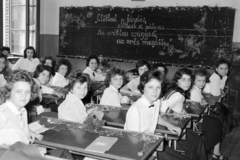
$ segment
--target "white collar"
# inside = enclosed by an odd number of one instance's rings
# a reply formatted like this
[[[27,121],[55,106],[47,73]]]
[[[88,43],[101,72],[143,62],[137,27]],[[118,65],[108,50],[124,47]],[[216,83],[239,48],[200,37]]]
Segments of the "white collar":
[[[88,70],[93,73],[93,72],[97,72],[95,71],[93,71],[90,67],[87,67],[87,71]]]
[[[144,95],[141,96],[142,102],[145,104],[143,105],[149,108],[150,105],[151,107],[151,105],[147,99]],[[160,99],[158,99],[157,101],[153,102],[154,107],[155,105],[159,100]]]
[[[195,85],[192,86],[198,91],[201,92],[203,90],[201,89]]]
[[[68,97],[69,97],[77,101],[83,105],[84,105],[81,99],[76,96],[76,95],[71,92],[69,92],[67,96]]]
[[[6,104],[14,114],[18,115],[22,115],[25,111],[26,113],[26,109],[24,107],[19,110],[17,108],[13,103],[8,100],[7,99]]]
[[[108,86],[113,90],[118,93],[118,90],[112,85]]]
[[[59,76],[63,78],[66,78],[64,76],[57,72],[55,73],[58,77]]]

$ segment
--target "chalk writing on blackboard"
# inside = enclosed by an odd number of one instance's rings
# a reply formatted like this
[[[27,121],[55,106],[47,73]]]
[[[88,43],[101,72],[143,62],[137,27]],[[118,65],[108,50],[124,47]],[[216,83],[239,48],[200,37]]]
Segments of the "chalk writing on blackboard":
[[[83,56],[88,56],[91,54],[101,55],[105,58],[122,60],[124,61],[146,59],[155,62],[190,64],[209,65],[217,58],[222,57],[229,57],[233,32],[233,25],[235,12],[232,8],[206,7],[152,7],[133,9],[134,8],[106,7],[60,7],[60,41],[59,45],[60,49],[60,55]]]

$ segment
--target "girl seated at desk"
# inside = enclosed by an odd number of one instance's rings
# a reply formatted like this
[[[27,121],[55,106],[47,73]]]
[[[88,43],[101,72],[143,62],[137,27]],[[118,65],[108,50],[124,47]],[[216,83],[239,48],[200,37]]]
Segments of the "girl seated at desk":
[[[138,70],[139,76],[139,77],[132,80],[128,83],[122,88],[121,87],[121,92],[130,94],[131,95],[141,95],[140,91],[138,90],[138,86],[140,82],[140,76],[145,72],[151,69],[151,67],[150,63],[145,60],[141,60],[136,63],[136,69]]]
[[[4,55],[0,53],[0,87],[4,86],[7,82],[6,78],[8,77],[11,71],[12,70],[8,68],[8,63],[7,65],[8,60],[7,62],[7,57]]]
[[[41,65],[38,65],[33,75],[35,81],[41,92],[41,94],[52,94],[57,96],[58,97],[63,98],[64,96],[64,94],[62,93],[60,93],[51,88],[45,85],[48,83],[48,82],[51,75],[51,68],[49,66],[40,64]]]
[[[45,85],[49,85],[52,84],[53,77],[55,74],[55,69],[56,61],[50,56],[45,56],[41,58],[41,64],[49,66],[51,69],[51,73],[50,71],[51,75],[50,73],[50,78],[47,84]]]
[[[143,94],[141,98],[136,101],[130,108],[127,113],[126,118],[124,129],[133,131],[149,133],[154,134],[157,124],[159,124],[167,127],[170,131],[175,132],[179,135],[181,134],[181,129],[173,125],[165,120],[159,116],[159,112],[161,109],[161,103],[159,99],[161,88],[162,79],[159,77],[162,77],[161,72],[157,71],[147,71],[142,75],[140,79],[140,83],[138,87],[142,94]],[[185,160],[189,159],[196,160],[205,160],[207,159],[202,140],[199,136],[195,136],[192,143],[188,137],[186,141],[178,141],[178,149],[181,149],[185,151],[186,156],[185,156],[170,148],[166,144],[164,152],[158,152],[158,159],[169,160],[169,159],[174,160],[178,160],[180,159]],[[188,132],[186,136],[189,136]]]
[[[28,128],[27,113],[25,107],[31,98],[35,97],[36,93],[36,87],[33,79],[30,73],[26,71],[22,70],[16,70],[11,73],[5,86],[1,88],[0,93],[1,97],[0,98],[0,105],[1,103],[0,110],[0,145],[11,145],[18,141],[27,144],[32,143],[35,138],[42,140],[42,135],[35,133]]]
[[[56,72],[54,77],[53,78],[52,83],[51,85],[60,87],[64,87],[68,85],[69,83],[69,79],[68,81],[67,77],[71,71],[71,66],[70,62],[66,59],[62,58],[64,59],[60,59],[57,64],[56,68]]]
[[[108,88],[105,89],[103,95],[101,99],[100,104],[107,105],[116,106],[121,107],[121,102],[125,101],[126,102],[128,98],[129,97],[123,96],[123,98],[119,92],[119,89],[122,87],[124,79],[124,71],[123,71],[120,69],[115,67],[111,69],[109,69],[111,70],[107,73],[105,81],[105,84]]]
[[[186,68],[181,68],[183,69],[179,69],[175,74],[172,80],[172,85],[170,90],[167,94],[163,99],[161,110],[161,112],[175,112],[179,113],[183,111],[183,107],[185,99],[186,99],[185,97],[189,95],[189,89],[191,88],[192,80],[193,74],[192,76],[192,71]]]
[[[40,62],[38,58],[36,56],[36,52],[34,48],[30,46],[28,47],[24,50],[24,57],[21,58],[13,65],[12,70],[22,69],[32,73],[34,72],[37,66]]]
[[[216,118],[211,116],[203,116],[203,123],[200,123],[198,124],[202,124],[203,138],[204,137],[205,144],[207,151],[213,148],[214,146],[212,160],[227,160],[227,157],[222,156],[220,150],[220,143],[222,139],[222,125],[220,121]],[[202,95],[202,91],[207,81],[208,83],[208,73],[206,69],[200,68],[201,69],[196,69],[194,72],[194,84],[190,92],[190,101],[192,101],[200,103],[205,103]]]
[[[99,119],[102,119],[103,113],[98,111],[89,110],[87,111],[82,101],[82,100],[86,95],[88,91],[90,84],[90,79],[88,75],[80,72],[75,72],[77,73],[73,73],[70,77],[70,81],[68,86],[69,92],[66,97],[66,99],[62,102],[58,108],[58,118],[67,120],[75,122],[82,123],[86,120],[87,117],[90,113],[94,115]]]
[[[97,72],[97,70],[99,66],[100,61],[99,60],[97,56],[93,55],[92,55],[88,57],[86,61],[86,69],[82,72],[88,74],[90,76],[90,80],[93,82],[104,81],[105,77],[102,73]]]

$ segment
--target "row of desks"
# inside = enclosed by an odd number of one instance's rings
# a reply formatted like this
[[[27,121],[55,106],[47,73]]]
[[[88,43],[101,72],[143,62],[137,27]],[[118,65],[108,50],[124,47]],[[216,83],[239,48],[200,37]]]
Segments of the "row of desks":
[[[43,133],[44,138],[40,141],[36,140],[35,143],[50,147],[67,149],[75,153],[94,158],[101,159],[129,159],[136,160],[141,159],[147,159],[159,146],[159,150],[163,150],[163,140],[164,138],[177,140],[184,137],[186,128],[190,127],[191,123],[191,118],[178,119],[168,115],[164,115],[166,119],[175,125],[182,129],[182,134],[178,135],[175,133],[171,132],[164,126],[158,125],[156,131],[155,135],[149,135],[158,140],[149,143],[143,140],[145,139],[142,133],[135,133],[124,130],[123,129],[129,105],[125,105],[121,108],[116,109],[116,107],[112,109],[111,106],[97,105],[93,105],[93,107],[103,108],[104,114],[103,120],[105,120],[105,127],[102,128],[102,131],[94,131],[90,132],[82,129],[80,124],[69,122],[65,122],[58,119],[56,113],[53,117],[52,113],[45,113],[44,117],[39,118],[40,123],[48,127],[55,127],[50,130]],[[118,140],[113,146],[110,150],[103,154],[86,151],[85,148],[94,140],[100,135],[118,137]],[[199,120],[204,111],[207,106],[195,105],[188,105],[185,109],[186,111],[191,117]],[[52,99],[56,100],[60,99],[52,95],[43,95],[43,98],[48,99]],[[135,101],[140,97],[123,94],[134,101]]]
[[[97,130],[90,130],[83,127],[82,124],[65,121],[58,119],[56,113],[48,112],[50,113],[44,113],[38,120],[40,124],[46,127],[51,129],[43,133],[43,140],[35,140],[35,143],[49,148],[59,148],[66,149],[76,154],[80,154],[81,155],[98,159],[104,159],[127,160],[143,160],[148,158],[158,148],[163,149],[163,136],[159,135],[143,134],[144,133],[125,131],[127,130],[105,127],[103,127]],[[101,153],[93,152],[85,150],[95,139],[100,136],[117,137],[118,139],[116,143],[105,153]]]

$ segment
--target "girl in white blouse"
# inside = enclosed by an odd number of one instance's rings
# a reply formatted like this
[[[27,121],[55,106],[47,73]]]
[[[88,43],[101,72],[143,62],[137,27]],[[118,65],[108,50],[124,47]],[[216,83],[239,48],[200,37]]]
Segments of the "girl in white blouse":
[[[124,71],[121,70],[121,69],[114,67],[107,73],[105,81],[105,84],[108,88],[105,89],[103,95],[101,99],[100,104],[121,107],[121,104],[122,100],[126,100],[127,97],[123,98],[119,92],[119,88],[121,88],[123,84],[124,76]]]
[[[24,57],[21,58],[13,65],[12,70],[22,69],[32,73],[34,72],[37,66],[40,62],[38,58],[36,57],[36,53],[35,49],[31,46],[27,47],[24,51]]]
[[[191,87],[192,81],[193,74],[192,76],[192,71],[186,68],[181,68],[183,69],[179,69],[175,74],[172,80],[172,86],[173,90],[166,95],[164,99],[163,97],[163,104],[162,102],[161,112],[169,112],[173,111],[178,113],[182,112],[183,108],[183,105],[185,100],[185,96],[187,96],[187,90],[188,92]]]
[[[64,59],[60,59],[57,64],[56,68],[56,72],[54,77],[53,78],[52,83],[51,85],[60,87],[64,87],[68,85],[69,84],[69,80],[66,78],[70,72],[71,70],[71,66],[70,62],[66,59],[62,58]]]
[[[225,96],[224,89],[228,76],[227,77],[228,73],[230,64],[227,60],[223,59],[220,59],[216,64],[215,72],[211,75],[209,79],[210,81],[209,85],[210,91],[210,93],[214,96],[219,96],[220,94],[222,98],[223,97]],[[208,92],[206,87],[205,89],[204,87],[204,92]]]
[[[86,95],[88,91],[90,83],[90,80],[88,75],[80,72],[76,72],[70,76],[70,81],[68,86],[69,90],[69,92],[66,97],[66,99],[62,102],[58,108],[58,118],[67,120],[75,122],[82,123],[85,121],[88,115],[88,112],[90,115],[91,111],[98,119],[101,119],[103,115],[103,114],[98,111],[94,111],[90,110],[87,112],[87,111],[82,101],[82,100]]]
[[[50,76],[51,72],[51,68],[49,66],[40,64],[41,65],[38,65],[33,75],[35,81],[39,88],[40,88],[41,94],[52,94],[57,96],[61,98],[65,97],[64,96],[63,94],[56,91],[54,89],[47,86],[46,85],[48,82],[51,75]]]
[[[147,133],[154,134],[156,129],[157,124],[165,126],[172,132],[179,134],[181,133],[181,129],[165,120],[158,114],[161,109],[161,102],[159,98],[161,90],[161,85],[163,80],[161,79],[162,73],[158,71],[146,71],[140,78],[140,83],[138,87],[142,94],[144,95],[140,98],[134,103],[132,105],[128,111],[126,116],[126,120],[125,124],[124,129],[134,131]],[[186,133],[188,136],[186,140],[182,141],[182,140],[178,141],[178,145],[179,149],[184,150],[187,156],[182,155],[176,151],[170,148],[166,144],[164,147],[164,152],[158,152],[157,159],[161,159],[165,160],[169,159],[174,160],[190,160],[188,159],[194,160],[198,159],[199,160],[205,160],[207,159],[203,143],[202,138],[191,132]]]
[[[102,76],[104,75],[98,72],[97,71],[100,62],[97,56],[93,55],[92,55],[88,57],[86,61],[86,69],[82,72],[88,74],[90,76],[90,80],[93,82],[100,81],[104,81],[105,77],[106,76]]]
[[[138,77],[134,79],[133,79],[129,82],[123,87],[121,88],[121,92],[124,93],[128,93],[134,95],[141,95],[140,91],[138,90],[138,86],[140,82],[140,77],[143,73],[151,69],[151,65],[148,61],[144,60],[139,60],[136,64],[136,69],[138,70],[139,76],[139,77]]]

